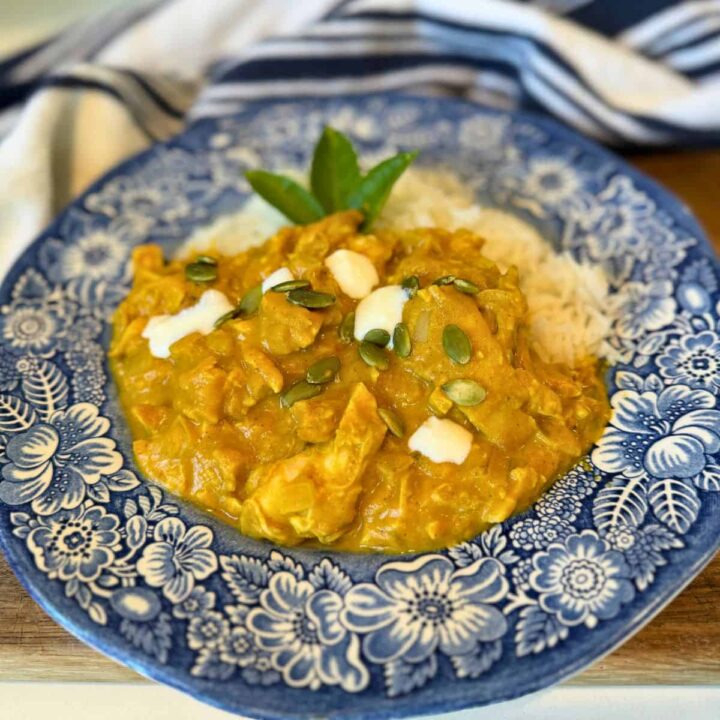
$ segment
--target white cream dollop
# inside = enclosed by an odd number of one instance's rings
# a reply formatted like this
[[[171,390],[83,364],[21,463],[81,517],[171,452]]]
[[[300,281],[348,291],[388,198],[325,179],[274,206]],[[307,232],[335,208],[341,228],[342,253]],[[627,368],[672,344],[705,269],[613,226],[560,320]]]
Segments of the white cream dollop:
[[[361,301],[356,308],[354,335],[357,340],[362,340],[371,329],[384,329],[390,334],[391,339],[388,347],[392,348],[392,336],[396,325],[402,321],[403,308],[408,299],[406,291],[399,285],[389,285],[377,289]]]
[[[150,351],[153,356],[160,358],[169,358],[171,345],[186,336],[194,332],[199,332],[205,335],[211,332],[214,328],[214,323],[223,315],[232,310],[233,306],[222,292],[211,289],[204,292],[198,301],[194,306],[184,309],[174,315],[162,315],[151,317],[142,333],[142,337],[148,339]]]
[[[287,267],[281,267],[272,273],[263,281],[261,286],[263,294],[267,292],[272,288],[281,283],[287,282],[295,279],[293,274]]]
[[[372,262],[365,255],[346,249],[339,249],[325,259],[325,263],[343,292],[353,299],[362,299],[369,295],[374,287],[379,283],[379,277],[376,269]]]
[[[460,465],[465,461],[471,449],[473,437],[469,431],[460,425],[450,420],[438,418],[433,416],[424,421],[408,440],[409,449],[420,453],[435,463],[449,462]]]

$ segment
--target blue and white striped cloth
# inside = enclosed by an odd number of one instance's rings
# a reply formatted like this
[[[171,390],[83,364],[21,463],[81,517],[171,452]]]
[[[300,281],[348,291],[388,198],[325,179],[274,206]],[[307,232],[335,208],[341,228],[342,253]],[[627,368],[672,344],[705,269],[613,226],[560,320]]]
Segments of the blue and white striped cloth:
[[[201,118],[223,116],[259,99],[391,91],[457,95],[500,108],[524,108],[551,114],[584,133],[614,146],[670,146],[717,143],[720,138],[720,0],[527,0],[296,0],[152,0],[91,18],[28,50],[0,61],[0,274],[33,236],[86,185],[118,161]]]

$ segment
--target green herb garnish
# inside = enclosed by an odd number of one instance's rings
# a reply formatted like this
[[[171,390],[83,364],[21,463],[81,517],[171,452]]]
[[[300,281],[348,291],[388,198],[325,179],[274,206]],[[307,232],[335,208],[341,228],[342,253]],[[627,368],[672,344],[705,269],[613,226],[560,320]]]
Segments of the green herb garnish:
[[[417,152],[402,152],[379,163],[363,175],[359,167],[356,153],[350,140],[340,132],[326,126],[315,148],[310,173],[310,191],[288,177],[261,170],[246,171],[245,176],[254,190],[295,224],[309,224],[340,210],[353,209],[361,211],[364,216],[363,230],[367,231],[383,208],[395,183],[417,156]]]
[[[292,179],[286,177],[261,170],[246,171],[245,176],[253,189],[262,197],[295,224],[308,224],[319,220],[326,215],[323,207],[313,195]]]
[[[310,178],[312,192],[322,205],[328,214],[338,211],[347,207],[346,203],[348,196],[360,181],[361,176],[356,153],[350,141],[346,136],[330,127],[325,128],[316,146],[312,162]]]
[[[368,230],[384,206],[395,183],[417,156],[418,151],[401,153],[380,163],[370,170],[366,176],[361,179],[359,183],[348,196],[347,207],[359,210],[364,214],[365,218],[363,229]]]

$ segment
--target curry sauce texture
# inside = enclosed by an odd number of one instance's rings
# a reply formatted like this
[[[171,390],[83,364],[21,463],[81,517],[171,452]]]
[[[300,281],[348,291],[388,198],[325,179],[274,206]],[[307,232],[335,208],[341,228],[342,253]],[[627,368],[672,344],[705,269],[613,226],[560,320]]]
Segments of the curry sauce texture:
[[[231,257],[213,256],[214,279],[187,279],[185,261],[165,261],[159,246],[145,245],[134,250],[134,286],[115,314],[110,356],[112,370],[132,433],[137,463],[146,476],[238,528],[241,533],[288,546],[303,543],[353,551],[406,552],[445,547],[469,538],[532,503],[553,480],[577,462],[601,434],[610,411],[598,359],[587,357],[572,367],[544,362],[534,350],[528,330],[527,308],[514,267],[504,273],[482,255],[483,239],[469,232],[428,229],[364,234],[358,230],[363,216],[350,210],[309,225],[284,228],[263,245]],[[401,347],[383,347],[382,339],[369,350],[346,332],[359,302],[343,292],[324,260],[340,248],[357,252],[372,261],[381,286],[404,285],[407,298],[401,316],[407,332]],[[196,331],[171,344],[168,358],[154,356],[143,333],[150,319],[194,306],[209,288],[223,293],[234,307],[254,288],[260,304],[226,316],[207,335]],[[451,421],[472,439],[463,462],[437,462],[409,446],[409,437],[434,415]],[[295,279],[308,281],[312,289],[335,297],[325,308],[291,303],[288,293],[270,290],[259,296],[259,284],[279,268],[288,268]],[[460,329],[470,353],[459,362],[446,333],[449,324]],[[304,393],[307,370],[326,358],[323,382]]]

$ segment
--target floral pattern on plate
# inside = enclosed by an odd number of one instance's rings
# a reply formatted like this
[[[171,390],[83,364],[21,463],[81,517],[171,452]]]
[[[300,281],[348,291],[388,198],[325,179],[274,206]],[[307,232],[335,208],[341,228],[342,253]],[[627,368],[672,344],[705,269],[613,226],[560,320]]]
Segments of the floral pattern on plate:
[[[376,95],[367,99],[262,103],[235,117],[198,123],[182,136],[121,166],[70,207],[21,259],[4,283],[0,297],[0,538],[12,563],[50,612],[112,655],[228,709],[269,717],[295,712],[358,715],[446,710],[526,693],[572,672],[612,647],[684,584],[718,544],[718,521],[712,514],[720,487],[720,333],[717,270],[696,225],[678,204],[610,155],[549,123],[482,111],[468,104]],[[285,167],[305,164],[313,140],[326,122],[347,131],[369,156],[413,145],[428,165],[448,160],[483,201],[502,206],[539,225],[562,248],[607,270],[613,290],[611,302],[619,314],[610,341],[621,360],[608,376],[614,419],[592,453],[548,490],[532,509],[449,551],[396,559],[271,549],[165,497],[163,490],[138,479],[105,365],[104,350],[111,311],[127,289],[129,253],[135,244],[151,239],[168,248],[214,217],[238,208],[249,193],[241,172],[251,166]]]

